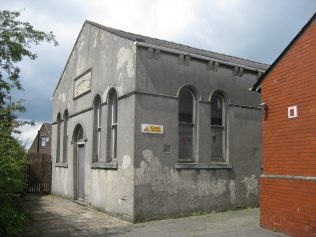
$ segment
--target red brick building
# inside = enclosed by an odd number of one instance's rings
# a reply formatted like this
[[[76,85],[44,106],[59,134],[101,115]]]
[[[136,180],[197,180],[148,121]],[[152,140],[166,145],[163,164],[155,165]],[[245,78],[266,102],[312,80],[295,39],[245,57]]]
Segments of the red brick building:
[[[51,144],[52,128],[51,124],[47,123],[43,123],[43,124],[38,132],[38,133],[33,142],[29,150],[30,153],[34,153],[38,152],[39,153],[43,153],[51,155]]]
[[[316,237],[316,23],[314,15],[271,66],[260,80],[254,85],[253,90],[262,91],[263,129],[263,174],[261,178],[260,202],[261,210],[261,226],[293,236],[303,237],[308,236]]]

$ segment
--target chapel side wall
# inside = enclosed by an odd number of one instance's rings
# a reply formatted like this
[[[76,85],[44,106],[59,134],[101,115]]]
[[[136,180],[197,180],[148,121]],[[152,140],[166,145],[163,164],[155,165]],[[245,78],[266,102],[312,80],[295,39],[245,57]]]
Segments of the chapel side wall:
[[[85,196],[89,204],[100,209],[129,220],[133,220],[133,166],[134,152],[133,141],[134,136],[131,131],[134,127],[134,117],[133,113],[134,103],[133,97],[121,101],[120,97],[134,90],[135,84],[135,47],[132,42],[109,33],[90,24],[86,23],[83,28],[66,67],[63,75],[54,95],[53,116],[53,136],[52,141],[53,171],[52,194],[71,199],[74,199],[74,146],[71,141],[76,124],[81,124],[84,130],[84,136],[87,140],[85,144]],[[118,106],[118,166],[117,170],[109,169],[91,169],[93,142],[93,102],[95,97],[98,93],[102,98],[101,144],[101,163],[106,160],[106,144],[107,133],[106,129],[107,117],[107,98],[110,88],[115,88],[119,97]],[[56,167],[56,141],[57,127],[56,120],[58,112],[62,115],[67,108],[69,114],[67,154],[68,160],[68,168]],[[75,99],[73,97],[74,79],[90,68],[92,72],[91,91]],[[63,135],[63,122],[60,129]],[[61,142],[61,160],[63,158]]]
[[[178,65],[178,56],[161,51],[159,59],[148,59],[146,55],[147,49],[137,47],[136,90],[144,93],[136,93],[135,126],[135,175],[135,221],[142,221],[167,217],[189,215],[193,213],[229,210],[238,207],[258,206],[258,179],[261,173],[261,111],[257,107],[260,102],[260,94],[249,92],[248,88],[254,84],[257,78],[257,74],[245,71],[243,77],[233,77],[232,68],[225,66],[220,66],[217,72],[207,70],[207,62],[191,59],[190,66]],[[221,90],[225,92],[229,103],[227,112],[228,128],[228,156],[233,169],[191,169],[187,170],[175,168],[178,158],[178,105],[177,92],[182,85],[192,85],[199,91],[201,99],[198,111],[198,158],[200,163],[210,164],[210,105],[208,101],[211,94],[214,90]],[[164,135],[141,133],[141,123],[164,125]],[[171,145],[171,153],[163,153],[164,144]]]

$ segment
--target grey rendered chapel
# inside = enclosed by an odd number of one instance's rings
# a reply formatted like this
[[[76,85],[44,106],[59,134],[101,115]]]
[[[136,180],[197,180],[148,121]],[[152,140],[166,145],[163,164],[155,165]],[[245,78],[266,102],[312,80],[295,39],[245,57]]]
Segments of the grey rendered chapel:
[[[220,211],[258,205],[258,179],[261,173],[261,125],[260,94],[248,91],[268,67],[268,65],[135,34],[125,32],[86,21],[81,30],[53,95],[53,126],[52,147],[53,165],[52,194],[78,201],[133,222],[189,215],[194,213]]]

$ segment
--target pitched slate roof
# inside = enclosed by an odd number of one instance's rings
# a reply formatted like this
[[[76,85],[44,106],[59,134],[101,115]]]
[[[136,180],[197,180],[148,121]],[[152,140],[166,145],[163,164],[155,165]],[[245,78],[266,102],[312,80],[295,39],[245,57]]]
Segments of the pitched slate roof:
[[[82,30],[85,24],[89,24],[98,28],[106,31],[116,35],[123,38],[128,39],[132,41],[140,42],[162,47],[176,50],[198,55],[219,60],[225,62],[229,63],[233,63],[239,65],[265,71],[269,68],[268,64],[261,63],[253,61],[232,56],[213,52],[184,45],[168,41],[132,33],[116,29],[99,24],[92,21],[86,20],[79,34],[67,61],[59,80],[53,93],[54,95],[65,71],[67,65],[70,59],[72,53],[78,40]]]
[[[90,21],[86,20],[85,22],[99,28],[114,34],[121,37],[134,41],[142,42],[154,45],[168,48],[186,52],[216,59],[242,65],[259,69],[265,70],[270,66],[267,64],[261,63],[232,56],[227,55],[213,52],[184,45],[164,40],[159,39],[127,32],[120,30],[101,25],[97,23]]]
[[[272,70],[278,63],[283,57],[292,47],[295,43],[304,33],[307,30],[314,20],[316,20],[316,13],[314,13],[312,17],[310,19],[303,27],[290,43],[288,45],[278,57],[272,64],[259,80],[255,83],[251,89],[253,91],[261,91],[261,84],[263,81]]]

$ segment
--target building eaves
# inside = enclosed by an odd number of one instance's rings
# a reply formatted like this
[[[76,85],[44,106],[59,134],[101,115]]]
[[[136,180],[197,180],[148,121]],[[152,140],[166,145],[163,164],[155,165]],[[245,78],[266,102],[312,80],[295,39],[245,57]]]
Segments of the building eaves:
[[[295,43],[304,33],[306,31],[316,18],[316,13],[314,13],[312,17],[310,19],[303,27],[299,32],[288,45],[282,52],[278,57],[266,71],[260,79],[255,83],[251,89],[251,91],[260,91],[261,89],[261,84],[263,81],[267,76],[273,69],[284,56],[292,47]]]
[[[165,48],[172,49],[188,53],[194,55],[200,55],[200,56],[217,60],[225,64],[225,62],[230,65],[234,64],[237,65],[243,66],[246,68],[252,68],[252,70],[264,71],[270,68],[268,64],[261,63],[228,55],[213,52],[188,46],[181,44],[159,39],[132,33],[127,32],[109,27],[102,25],[92,21],[86,20],[83,25],[78,36],[65,65],[61,75],[54,91],[52,96],[54,96],[56,91],[63,76],[72,54],[78,41],[80,35],[85,25],[85,24],[89,24],[98,28],[134,42],[139,42],[151,45],[159,46]]]
[[[105,26],[99,24],[88,20],[85,22],[94,26],[121,37],[135,42],[139,42],[143,43],[162,47],[176,50],[184,52],[191,54],[198,55],[219,60],[225,62],[232,63],[265,71],[269,66],[268,64],[261,63],[253,61],[232,56],[196,48],[189,46],[181,44],[168,41],[141,35],[123,31]]]

